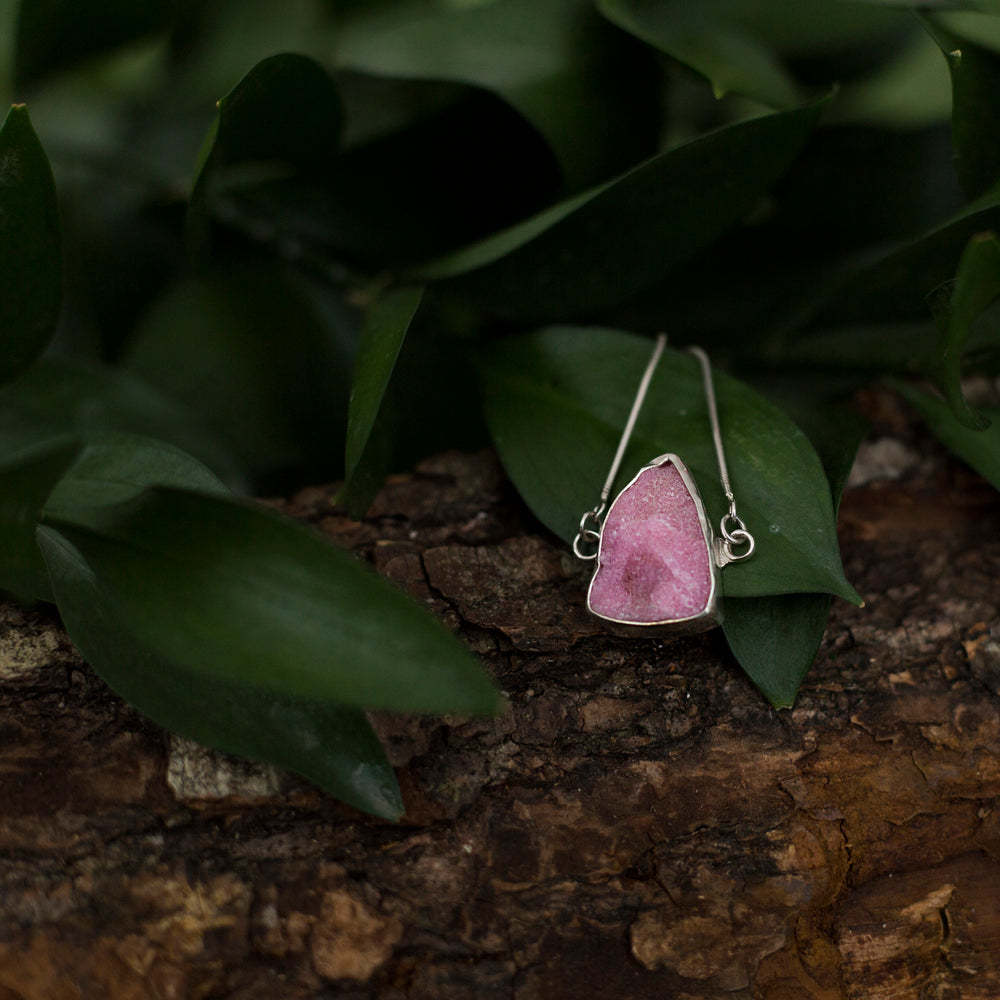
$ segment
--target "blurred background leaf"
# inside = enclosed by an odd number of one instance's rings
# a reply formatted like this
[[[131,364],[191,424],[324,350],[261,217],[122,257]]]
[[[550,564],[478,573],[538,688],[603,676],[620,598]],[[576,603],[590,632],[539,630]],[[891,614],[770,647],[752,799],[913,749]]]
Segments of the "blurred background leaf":
[[[743,218],[787,169],[817,121],[822,103],[737,123],[652,159],[614,180],[420,272],[426,278],[451,278],[450,291],[480,307],[507,318],[520,320],[565,318],[618,304],[709,246],[722,232]],[[739,161],[741,170],[734,174],[727,165]]]
[[[894,380],[893,386],[916,410],[932,431],[953,453],[963,460],[996,488],[1000,489],[1000,409],[997,405],[985,405],[979,408],[989,425],[981,429],[970,427],[959,420],[947,403],[914,385]]]
[[[408,329],[420,304],[425,289],[418,286],[392,289],[379,295],[369,308],[360,341],[351,390],[345,451],[345,484],[339,499],[353,516],[360,518],[365,514],[384,476],[388,473],[391,456],[383,439],[385,432],[378,429],[379,415],[385,421],[383,402]]]
[[[1000,242],[994,232],[976,234],[970,240],[960,260],[954,284],[947,298],[947,304],[941,307],[938,318],[940,336],[936,351],[927,364],[927,372],[944,396],[954,415],[964,425],[981,431],[988,423],[988,418],[973,411],[966,401],[962,386],[963,358],[974,323],[988,306],[1000,296]],[[990,345],[1000,358],[1000,339]]]
[[[399,3],[357,5],[345,20],[336,45],[337,65],[391,77],[458,82],[489,90],[505,100],[530,122],[552,147],[569,189],[578,190],[603,180],[653,152],[657,136],[651,53],[601,29],[600,20],[589,4],[571,0],[511,0],[469,5],[427,3],[422,0],[405,0]],[[629,116],[621,116],[622,106],[629,108]]]
[[[43,360],[15,380],[0,388],[0,457],[40,445],[50,440],[69,437],[85,441],[92,435],[114,431],[142,434],[170,443],[195,456],[236,489],[244,489],[246,482],[232,456],[200,423],[190,411],[134,377],[122,371],[91,363]]]
[[[74,3],[69,0],[20,0],[16,39],[16,78],[20,84],[30,83],[136,40],[166,29],[188,9],[195,7],[194,0],[176,1],[152,0],[138,4],[122,0],[101,0],[95,3]]]
[[[335,84],[322,67],[310,58],[295,54],[282,54],[263,59],[219,103],[219,114],[204,150],[190,200],[188,228],[190,249],[196,254],[208,253],[208,228],[213,210],[230,214],[236,209],[225,207],[227,199],[238,198],[241,188],[302,171],[306,174],[328,171],[339,150],[343,114]]]
[[[953,96],[952,130],[956,173],[967,196],[975,199],[1000,183],[1000,151],[995,144],[981,141],[984,135],[996,135],[1000,127],[1000,52],[975,43],[974,38],[963,37],[947,29],[944,24],[926,16],[924,22],[946,56],[951,77]],[[1000,44],[1000,31],[994,19],[987,19],[995,39]]]
[[[830,84],[839,76],[822,77],[822,64],[839,55],[838,73],[853,72],[884,58],[886,51],[906,33],[907,21],[894,11],[854,9],[839,0],[815,0],[806,7],[794,0],[703,0],[695,5],[678,0],[597,0],[598,9],[613,22],[706,78],[718,98],[733,92],[771,107],[790,107],[804,100],[803,86],[796,79],[796,68],[807,83]],[[808,67],[808,60],[819,62],[820,66]]]
[[[123,368],[200,417],[207,430],[222,441],[265,492],[293,474],[321,479],[342,475],[343,439],[356,324],[353,313],[291,268],[250,259],[233,261],[178,282],[153,308],[137,328],[123,358]]]
[[[76,508],[118,504],[133,499],[151,485],[171,486],[206,493],[225,495],[229,492],[224,483],[199,461],[176,447],[159,440],[138,435],[111,432],[89,435],[44,503],[47,515]]]
[[[8,112],[0,130],[0,383],[8,380],[34,362],[47,346],[55,328],[60,309],[62,289],[62,267],[58,202],[52,173],[45,153],[32,127],[26,107],[14,105]]]
[[[48,496],[78,454],[79,445],[71,440],[53,441],[47,446],[13,456],[5,455],[0,464],[0,550],[4,553],[0,565],[0,589],[22,601],[52,600],[52,589],[35,540],[36,525]]]

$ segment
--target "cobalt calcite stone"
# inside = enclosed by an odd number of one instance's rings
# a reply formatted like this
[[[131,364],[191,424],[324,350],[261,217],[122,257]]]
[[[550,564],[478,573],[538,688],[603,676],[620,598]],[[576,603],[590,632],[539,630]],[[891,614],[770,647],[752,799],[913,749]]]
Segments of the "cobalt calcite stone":
[[[709,542],[701,518],[700,506],[686,484],[675,456],[668,456],[654,466],[644,468],[614,501],[603,524],[597,566],[588,595],[588,607],[594,614],[615,622],[641,625],[682,621],[710,612],[715,598],[714,569]]]

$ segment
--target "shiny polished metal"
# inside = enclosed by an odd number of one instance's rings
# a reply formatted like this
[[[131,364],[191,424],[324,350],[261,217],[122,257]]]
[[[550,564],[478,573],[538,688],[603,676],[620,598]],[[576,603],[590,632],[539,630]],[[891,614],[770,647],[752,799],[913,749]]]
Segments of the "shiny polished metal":
[[[738,514],[723,447],[710,362],[704,351],[696,347],[688,348],[701,367],[705,395],[722,488],[729,505],[719,525],[719,538],[714,534],[695,481],[679,456],[669,453],[658,456],[638,472],[608,507],[608,498],[666,343],[666,334],[660,334],[645,369],[597,505],[582,516],[572,549],[581,560],[597,560],[587,599],[588,611],[614,633],[632,636],[660,636],[697,633],[721,623],[719,570],[729,563],[748,559],[755,550],[754,538]]]

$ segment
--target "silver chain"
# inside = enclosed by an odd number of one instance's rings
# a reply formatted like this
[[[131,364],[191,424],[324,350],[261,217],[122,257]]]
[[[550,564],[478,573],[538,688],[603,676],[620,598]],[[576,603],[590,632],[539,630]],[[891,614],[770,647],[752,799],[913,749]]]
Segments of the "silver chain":
[[[698,360],[702,372],[704,388],[722,487],[730,506],[720,522],[721,546],[725,562],[739,561],[751,556],[755,548],[755,541],[737,512],[728,472],[719,421],[710,361],[706,353],[699,347],[689,347],[688,351]],[[597,505],[582,516],[572,549],[580,559],[591,560],[596,559],[603,516],[606,510],[608,499],[647,393],[651,381],[666,345],[668,335],[661,333],[657,338],[641,380],[626,424]],[[734,547],[746,546],[745,551],[735,552]],[[592,551],[584,551],[584,546],[592,547]]]

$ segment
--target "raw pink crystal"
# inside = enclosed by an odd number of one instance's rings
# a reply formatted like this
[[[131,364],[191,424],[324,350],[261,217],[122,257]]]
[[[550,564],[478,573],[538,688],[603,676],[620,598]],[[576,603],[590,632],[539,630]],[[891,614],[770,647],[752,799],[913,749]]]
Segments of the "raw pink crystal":
[[[712,596],[713,573],[710,552],[694,499],[673,462],[667,460],[655,467],[644,469],[614,502],[603,525],[598,568],[592,581],[588,600],[591,611],[618,622],[650,623],[682,620],[698,615],[707,608]]]

